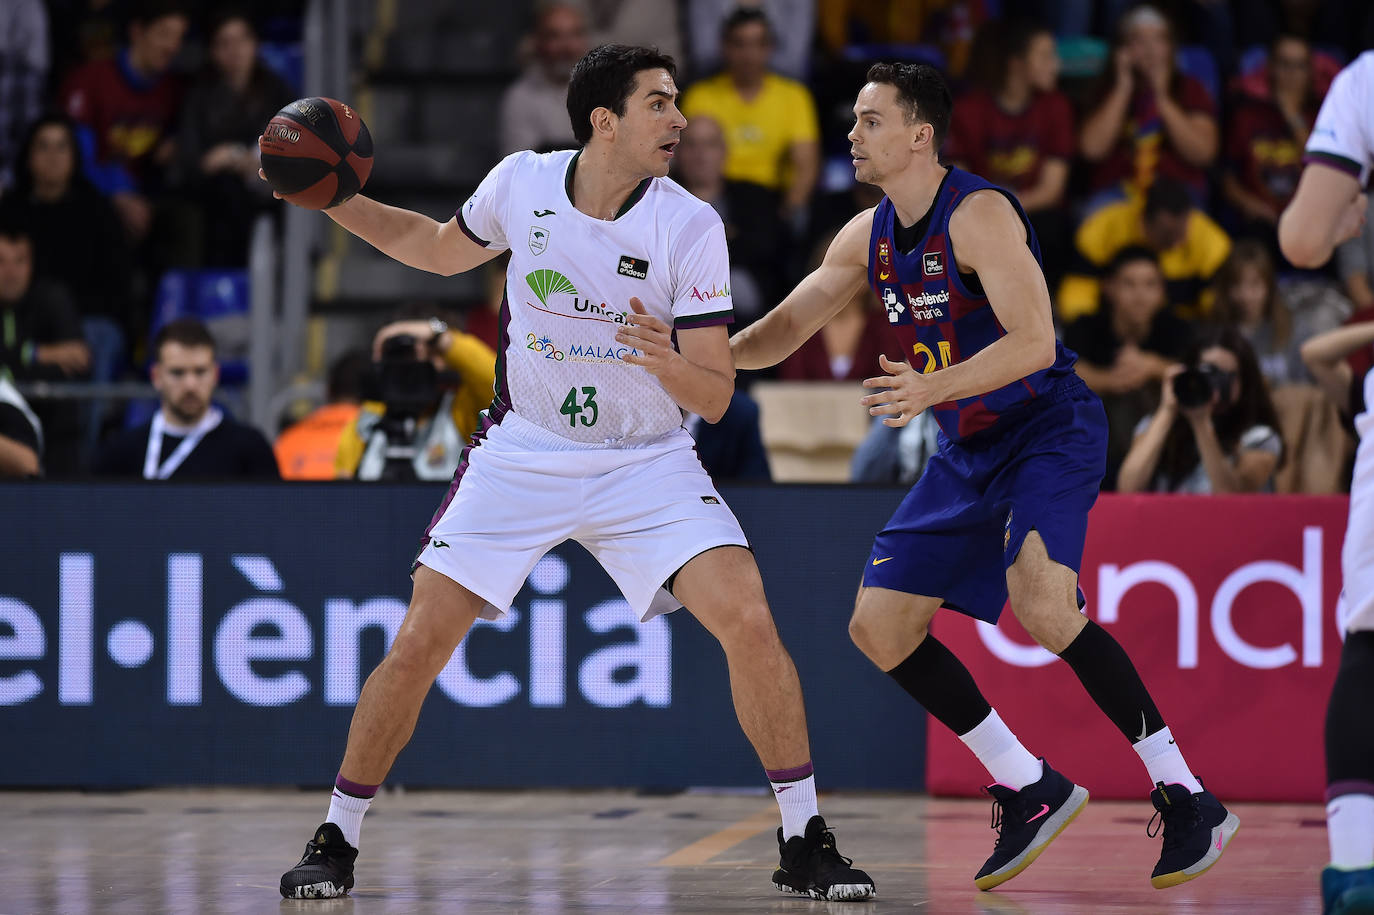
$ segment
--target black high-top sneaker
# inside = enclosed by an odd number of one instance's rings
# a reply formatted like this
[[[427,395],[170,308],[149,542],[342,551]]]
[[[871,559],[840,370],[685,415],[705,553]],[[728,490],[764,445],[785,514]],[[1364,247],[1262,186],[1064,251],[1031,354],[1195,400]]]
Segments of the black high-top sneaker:
[[[1147,835],[1153,837],[1160,832],[1154,825],[1158,817],[1163,831],[1163,851],[1151,877],[1154,888],[1170,888],[1199,876],[1217,861],[1239,827],[1238,817],[1228,811],[1212,793],[1206,790],[1191,795],[1184,785],[1174,784],[1166,785],[1160,782],[1150,796],[1156,812],[1147,828]]]
[[[332,823],[324,823],[316,830],[313,839],[307,843],[305,852],[299,863],[283,875],[280,882],[281,896],[291,899],[331,898],[345,895],[354,885],[353,866],[359,851],[347,843],[339,827]]]
[[[819,814],[809,819],[803,836],[795,836],[784,841],[781,826],[777,833],[780,849],[780,864],[773,876],[773,884],[779,891],[809,895],[816,899],[835,901],[854,901],[872,898],[877,894],[873,882],[865,872],[852,867],[852,860],[838,853],[833,835]]]

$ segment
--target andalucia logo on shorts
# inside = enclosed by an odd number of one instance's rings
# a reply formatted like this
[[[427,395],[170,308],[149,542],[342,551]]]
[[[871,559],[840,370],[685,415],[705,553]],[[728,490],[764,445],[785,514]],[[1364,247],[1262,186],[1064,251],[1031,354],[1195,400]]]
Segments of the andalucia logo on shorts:
[[[557,293],[578,294],[573,284],[560,272],[550,269],[540,269],[527,274],[526,279],[528,285],[535,295],[544,306],[548,307],[548,296]]]

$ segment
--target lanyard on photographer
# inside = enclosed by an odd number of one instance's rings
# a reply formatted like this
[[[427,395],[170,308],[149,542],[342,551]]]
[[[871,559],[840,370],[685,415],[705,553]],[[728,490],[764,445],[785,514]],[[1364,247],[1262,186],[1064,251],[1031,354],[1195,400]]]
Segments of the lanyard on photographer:
[[[158,460],[161,453],[163,436],[166,429],[166,422],[160,408],[153,418],[144,462],[143,479],[168,479],[180,466],[205,436],[220,424],[224,413],[212,406],[205,416],[196,424],[168,457],[159,465]]]

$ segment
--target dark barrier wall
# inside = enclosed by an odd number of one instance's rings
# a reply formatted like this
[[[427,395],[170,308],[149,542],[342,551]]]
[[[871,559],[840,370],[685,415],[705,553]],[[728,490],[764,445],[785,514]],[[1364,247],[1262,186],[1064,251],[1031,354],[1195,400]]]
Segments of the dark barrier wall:
[[[345,485],[207,486],[135,485],[0,485],[0,785],[146,785],[200,783],[327,783],[335,775],[357,691],[395,633],[409,597],[408,566],[443,488],[431,486]],[[758,786],[764,776],[733,715],[723,655],[709,635],[683,611],[640,625],[601,568],[580,547],[568,543],[543,559],[516,600],[516,613],[474,629],[436,684],[389,782],[441,786]],[[897,490],[842,487],[766,487],[723,490],[754,544],[780,631],[799,668],[808,706],[814,758],[821,787],[918,789],[924,784],[924,714],[849,643],[846,622],[871,537],[901,497]]]

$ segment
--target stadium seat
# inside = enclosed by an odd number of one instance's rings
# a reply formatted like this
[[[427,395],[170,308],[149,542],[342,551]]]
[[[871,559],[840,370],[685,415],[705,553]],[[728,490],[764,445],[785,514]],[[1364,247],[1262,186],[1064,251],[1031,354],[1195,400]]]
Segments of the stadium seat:
[[[205,323],[216,340],[220,365],[220,385],[242,385],[247,379],[250,330],[250,301],[248,272],[242,269],[209,269],[205,270],[168,270],[158,283],[150,332],[150,341],[162,326],[177,318],[196,318]]]
[[[849,479],[850,463],[854,451],[867,434],[870,417],[858,401],[867,391],[855,382],[760,382],[750,387],[750,394],[759,403],[761,433],[767,450],[774,480],[778,482],[845,482]]]

